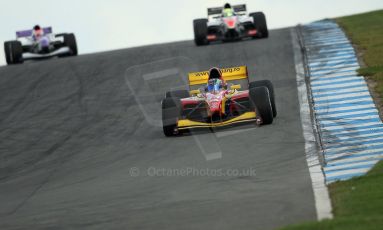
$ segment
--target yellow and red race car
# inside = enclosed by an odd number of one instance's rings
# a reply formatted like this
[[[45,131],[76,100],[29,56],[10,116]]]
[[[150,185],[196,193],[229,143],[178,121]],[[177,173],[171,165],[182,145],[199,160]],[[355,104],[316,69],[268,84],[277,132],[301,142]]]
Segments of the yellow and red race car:
[[[268,80],[249,82],[248,77],[247,66],[239,66],[241,67],[223,68],[225,69],[213,68],[208,71],[189,73],[189,90],[178,90],[166,92],[165,97],[162,101],[162,113],[163,131],[166,136],[172,136],[180,134],[182,130],[186,130],[196,128],[209,128],[220,127],[238,123],[248,122],[252,121],[259,125],[272,123],[277,114],[275,103],[273,84]]]

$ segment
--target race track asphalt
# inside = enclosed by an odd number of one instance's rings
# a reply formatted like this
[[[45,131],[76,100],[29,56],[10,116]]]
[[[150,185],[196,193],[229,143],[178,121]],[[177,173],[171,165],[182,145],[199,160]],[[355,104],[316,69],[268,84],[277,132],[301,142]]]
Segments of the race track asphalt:
[[[155,45],[79,56],[74,58],[54,59],[0,68],[0,229],[254,229],[271,229],[288,224],[311,220],[316,217],[312,187],[305,156],[298,101],[294,60],[289,29],[272,30],[268,39],[219,44],[197,48],[192,41]],[[213,133],[204,131],[173,138],[164,137],[160,123],[160,101],[166,90],[184,86],[187,71],[206,70],[213,66],[226,67],[246,64],[249,68],[250,80],[269,79],[274,83],[278,116],[272,125],[260,127],[250,124],[243,126],[217,130]],[[239,175],[238,172],[251,172],[253,175]]]

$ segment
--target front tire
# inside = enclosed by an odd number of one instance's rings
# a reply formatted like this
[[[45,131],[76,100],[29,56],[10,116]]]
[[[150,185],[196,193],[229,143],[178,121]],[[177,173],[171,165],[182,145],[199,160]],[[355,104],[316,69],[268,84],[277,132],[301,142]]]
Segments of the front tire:
[[[271,104],[269,91],[267,87],[261,86],[263,87],[258,87],[250,89],[249,91],[249,95],[251,103],[251,104],[256,111],[260,116],[262,118],[263,124],[272,124],[273,120],[273,112]]]
[[[269,33],[268,32],[267,24],[265,14],[262,12],[255,12],[257,13],[252,13],[248,15],[251,17],[253,17],[254,21],[254,26],[255,24],[256,30],[260,33],[260,37],[263,38],[267,38]]]
[[[193,21],[194,33],[194,37],[195,43],[197,46],[208,45],[209,43],[207,39],[208,29],[207,25],[208,21],[207,19],[196,19]]]
[[[23,50],[21,42],[17,41],[9,41],[4,43],[4,50],[7,64],[10,65],[14,64],[18,64],[23,63],[23,57],[22,59]]]
[[[177,125],[178,120],[181,114],[181,102],[179,98],[166,98],[162,100],[162,117],[163,129],[164,135],[168,137],[177,135],[176,131]]]
[[[77,56],[78,52],[76,40],[75,35],[72,33],[68,34],[65,34],[63,35],[64,39],[64,46],[66,46],[70,48],[71,52],[71,54],[67,56]]]
[[[277,115],[277,111],[275,101],[275,96],[273,84],[268,80],[259,80],[261,81],[257,81],[251,82],[249,84],[249,89],[258,87],[262,87],[263,86],[268,88],[270,96],[270,99],[272,107],[273,113],[273,117],[276,117]]]

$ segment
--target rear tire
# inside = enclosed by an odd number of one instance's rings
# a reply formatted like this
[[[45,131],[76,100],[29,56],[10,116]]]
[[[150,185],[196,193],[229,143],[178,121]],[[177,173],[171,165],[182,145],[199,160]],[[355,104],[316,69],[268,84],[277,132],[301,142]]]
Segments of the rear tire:
[[[162,117],[163,129],[164,135],[168,137],[170,136],[174,136],[176,135],[175,130],[177,127],[177,121],[181,114],[181,102],[179,98],[166,98],[162,100]]]
[[[194,32],[194,37],[195,43],[198,47],[199,46],[210,44],[209,43],[207,39],[208,29],[207,25],[208,21],[207,19],[195,19],[193,22]]]
[[[272,124],[273,120],[273,112],[271,104],[269,91],[267,87],[261,86],[263,87],[258,87],[250,89],[249,91],[249,95],[251,103],[253,107],[260,115],[264,124]]]
[[[77,45],[75,37],[76,36],[72,33],[68,34],[65,34],[63,35],[64,39],[64,46],[69,47],[72,53],[67,56],[77,56],[78,52]]]
[[[8,65],[17,64],[23,63],[22,54],[23,54],[23,50],[21,42],[17,41],[9,41],[4,43],[4,50],[6,58],[6,61]]]
[[[254,23],[256,30],[260,33],[260,37],[263,38],[267,38],[268,36],[268,30],[267,25],[266,18],[263,12],[255,12],[257,13],[252,13],[248,15],[251,17],[253,17],[254,21]]]
[[[270,99],[272,107],[273,113],[273,117],[276,117],[277,115],[277,111],[275,101],[275,97],[273,84],[268,80],[261,80],[259,81],[250,82],[249,85],[249,89],[250,89],[263,86],[268,88],[270,96]]]
[[[175,91],[170,91],[166,92],[165,97],[165,98],[169,98],[174,97],[179,98],[181,99],[190,97],[190,95],[188,91],[186,90],[173,90]]]

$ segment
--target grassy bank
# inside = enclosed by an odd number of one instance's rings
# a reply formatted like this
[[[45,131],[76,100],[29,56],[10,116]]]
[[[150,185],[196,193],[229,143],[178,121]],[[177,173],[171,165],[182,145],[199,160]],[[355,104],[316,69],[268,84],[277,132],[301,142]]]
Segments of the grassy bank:
[[[304,230],[308,229],[313,230],[381,230],[383,225],[383,161],[380,161],[367,175],[342,182],[337,182],[329,185],[329,189],[335,218],[331,220],[326,220],[318,222],[310,222],[286,227],[282,230]]]
[[[380,161],[367,175],[342,182],[337,182],[329,185],[329,190],[333,208],[334,219],[317,222],[310,222],[286,227],[282,230],[301,230],[305,229],[316,230],[374,230],[383,229],[383,161]],[[382,97],[383,95],[383,10],[360,14],[336,19],[337,23],[346,31],[347,35],[358,50],[358,53],[362,59],[364,66],[358,70],[359,74],[368,78],[373,81],[373,88],[374,96],[378,103],[383,103]],[[383,108],[382,104],[380,104],[380,108]]]
[[[375,96],[380,98],[379,102],[382,103],[383,91],[383,10],[380,10],[367,13],[343,17],[336,19],[337,23],[343,28],[352,42],[356,47],[365,65],[365,66],[358,70],[360,75],[368,77],[376,83],[372,85],[376,94]],[[383,108],[381,104],[379,108]]]

